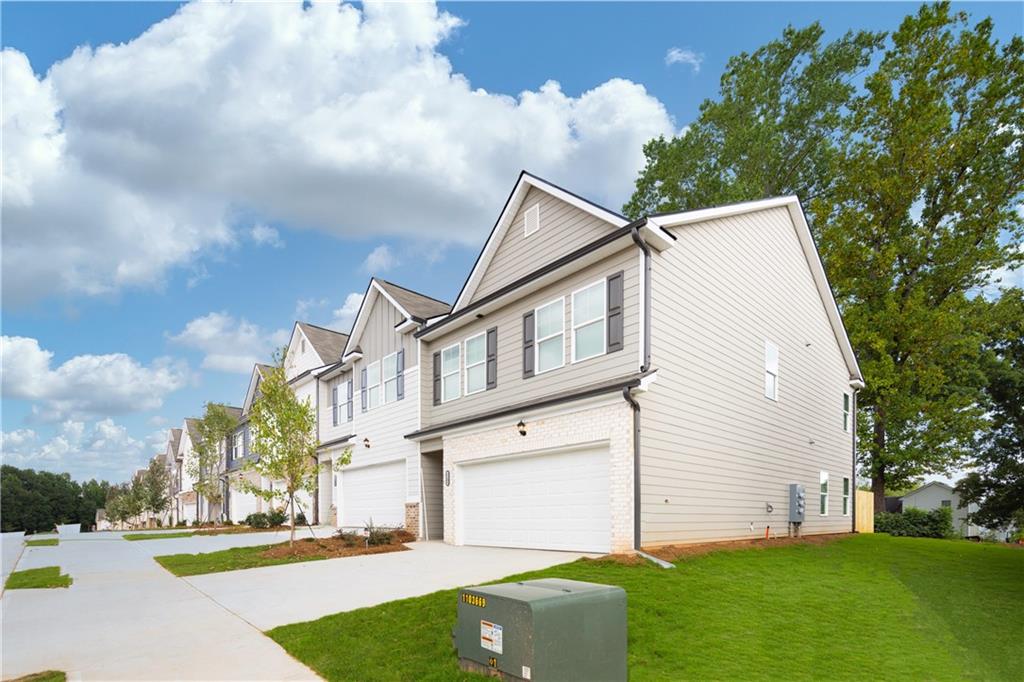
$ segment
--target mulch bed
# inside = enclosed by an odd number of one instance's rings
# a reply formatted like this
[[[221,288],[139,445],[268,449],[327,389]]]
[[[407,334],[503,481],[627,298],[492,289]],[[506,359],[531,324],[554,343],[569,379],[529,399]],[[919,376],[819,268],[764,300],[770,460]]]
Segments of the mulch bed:
[[[851,533],[836,533],[834,534],[808,535],[800,537],[786,537],[767,539],[762,538],[746,540],[661,546],[647,549],[643,551],[664,560],[673,562],[686,557],[702,555],[717,551],[730,551],[746,549],[763,549],[794,545],[806,544],[817,545],[826,544],[845,537],[850,537]]]
[[[352,541],[334,536],[321,539],[315,538],[308,538],[297,540],[290,546],[287,542],[275,545],[261,553],[262,557],[275,559],[279,558],[310,557],[336,558],[353,556],[377,554],[409,550],[403,543],[415,540],[413,535],[404,531],[396,531],[392,536],[392,544],[367,546],[361,543],[353,545]]]

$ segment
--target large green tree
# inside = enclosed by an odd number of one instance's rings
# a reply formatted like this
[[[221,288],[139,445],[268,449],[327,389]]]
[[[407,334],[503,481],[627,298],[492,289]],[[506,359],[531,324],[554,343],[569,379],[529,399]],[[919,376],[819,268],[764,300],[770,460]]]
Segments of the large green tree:
[[[983,440],[982,448],[973,462],[973,470],[956,486],[963,505],[975,503],[978,509],[970,515],[972,522],[991,528],[1004,528],[1011,525],[1024,529],[1024,296],[1019,289],[1007,293],[994,306],[994,317],[1002,323],[996,325],[997,335],[988,346],[989,353],[985,362],[991,426]]]
[[[162,462],[154,459],[149,464],[146,470],[141,477],[141,482],[143,506],[143,510],[150,513],[159,518],[169,509],[171,500],[169,492],[170,472]]]
[[[700,117],[680,139],[653,141],[645,149],[648,159],[626,211],[635,216],[647,212],[690,208],[795,192],[805,201],[813,229],[867,383],[859,402],[863,409],[858,436],[864,472],[871,476],[876,508],[882,508],[885,487],[899,487],[925,472],[946,472],[969,456],[984,425],[982,360],[988,307],[976,294],[988,284],[992,271],[1021,261],[1022,218],[1018,210],[1024,176],[1024,41],[1018,36],[1002,47],[993,38],[989,19],[970,26],[966,15],[939,4],[923,6],[891,35],[860,86],[854,87],[857,74],[867,62],[878,36],[857,33],[820,47],[820,29],[787,30],[782,39],[731,61],[722,81],[722,99],[702,105]],[[821,92],[806,84],[809,68],[817,86],[832,84]]]

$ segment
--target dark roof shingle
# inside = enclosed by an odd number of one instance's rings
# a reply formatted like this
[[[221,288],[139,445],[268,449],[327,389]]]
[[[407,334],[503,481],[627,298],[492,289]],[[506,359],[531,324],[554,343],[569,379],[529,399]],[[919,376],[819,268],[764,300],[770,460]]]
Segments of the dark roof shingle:
[[[348,340],[348,334],[335,331],[305,322],[297,322],[297,324],[308,339],[317,353],[325,363],[333,363],[340,359],[341,355]]]
[[[421,321],[447,314],[451,308],[449,304],[381,279],[376,279],[377,283],[401,306],[411,315]]]

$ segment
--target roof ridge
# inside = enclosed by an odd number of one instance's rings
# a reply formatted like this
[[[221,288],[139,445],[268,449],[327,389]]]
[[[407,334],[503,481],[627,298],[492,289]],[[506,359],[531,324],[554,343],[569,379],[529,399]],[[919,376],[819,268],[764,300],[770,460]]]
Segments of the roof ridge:
[[[405,291],[441,304],[451,306],[452,304],[434,297],[395,283],[391,281],[378,277],[374,277],[377,281],[396,287]]]

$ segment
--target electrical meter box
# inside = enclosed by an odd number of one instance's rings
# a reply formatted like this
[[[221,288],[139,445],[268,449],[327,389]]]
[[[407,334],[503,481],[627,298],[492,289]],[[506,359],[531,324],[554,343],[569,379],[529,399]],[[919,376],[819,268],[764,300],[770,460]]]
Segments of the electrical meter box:
[[[458,594],[457,619],[453,637],[462,668],[507,680],[559,681],[582,680],[627,680],[627,616],[625,591],[619,587],[562,579],[541,579],[461,589]]]
[[[796,483],[789,484],[789,521],[792,523],[803,523],[805,518],[806,500],[805,490],[803,485]]]

